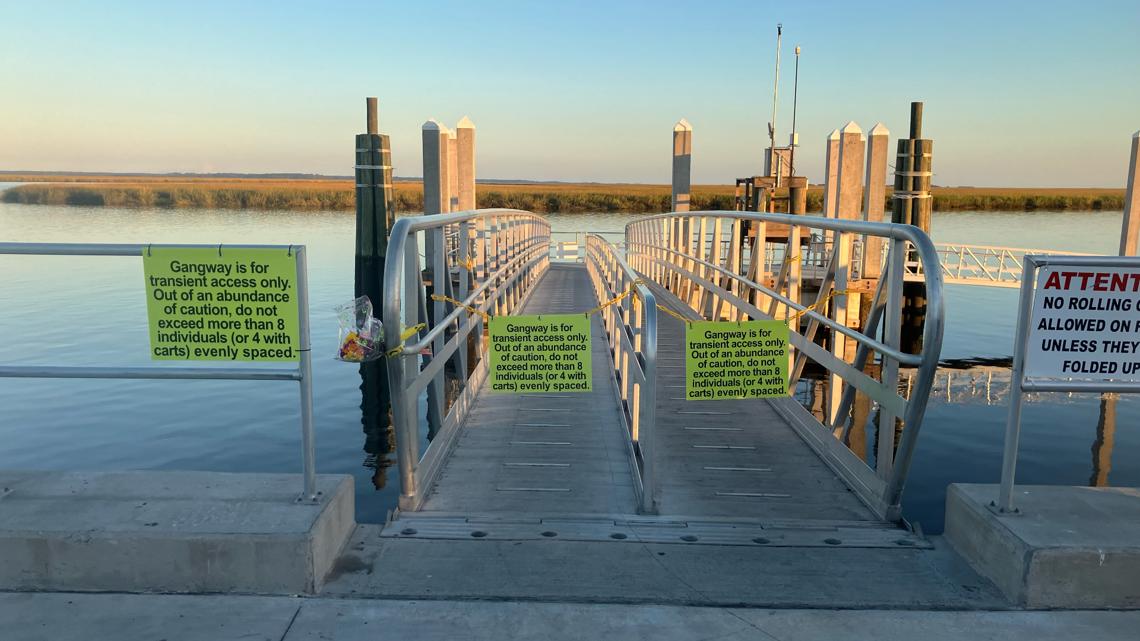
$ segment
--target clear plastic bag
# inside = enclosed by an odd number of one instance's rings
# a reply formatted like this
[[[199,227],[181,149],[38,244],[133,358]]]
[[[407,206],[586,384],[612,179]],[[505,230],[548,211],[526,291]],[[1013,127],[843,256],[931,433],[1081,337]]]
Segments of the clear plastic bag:
[[[373,306],[368,296],[362,296],[336,308],[339,324],[339,348],[336,356],[337,360],[356,363],[376,360],[384,354],[383,343],[383,327],[381,321],[373,317]]]

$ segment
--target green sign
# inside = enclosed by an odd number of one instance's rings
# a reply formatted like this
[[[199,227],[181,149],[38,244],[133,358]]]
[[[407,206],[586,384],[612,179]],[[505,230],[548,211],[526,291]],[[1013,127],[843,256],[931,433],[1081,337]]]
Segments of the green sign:
[[[589,392],[592,384],[590,319],[584,314],[564,314],[533,316],[498,316],[491,318],[488,325],[490,360],[490,388],[493,393],[512,393]]]
[[[153,360],[295,361],[299,359],[299,342],[296,255],[283,249],[213,248],[187,248],[154,246],[143,253],[151,354]]]
[[[789,358],[788,345],[789,329],[783,321],[757,321],[735,322],[698,321],[687,324],[685,335],[686,364],[685,396],[686,400],[714,400],[787,396]]]

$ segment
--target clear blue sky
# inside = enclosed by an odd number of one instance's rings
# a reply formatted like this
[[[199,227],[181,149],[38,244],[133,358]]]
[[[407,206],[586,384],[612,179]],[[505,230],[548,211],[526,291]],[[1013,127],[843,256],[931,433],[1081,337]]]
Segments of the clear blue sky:
[[[466,113],[478,127],[478,174],[482,178],[668,182],[671,127],[682,116],[694,125],[694,181],[722,184],[758,171],[770,112],[776,21],[785,24],[779,129],[782,141],[790,130],[793,46],[802,45],[798,124],[802,142],[797,164],[814,182],[820,179],[825,136],[851,119],[866,130],[882,120],[894,135],[905,133],[910,100],[926,101],[925,135],[935,140],[935,183],[947,185],[1040,186],[1123,186],[1130,137],[1140,126],[1140,7],[1136,0],[1067,2],[718,2],[263,2],[5,2],[0,50],[0,168],[112,171],[202,171],[351,173],[353,136],[364,127],[364,96],[380,96],[382,131],[391,135],[397,175],[420,176],[419,126],[432,116],[451,126]]]

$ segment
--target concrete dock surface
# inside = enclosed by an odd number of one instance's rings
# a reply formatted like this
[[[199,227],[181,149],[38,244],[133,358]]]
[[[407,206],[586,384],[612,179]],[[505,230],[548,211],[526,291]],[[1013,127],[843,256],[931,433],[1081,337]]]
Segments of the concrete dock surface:
[[[936,611],[717,608],[676,606],[437,600],[431,601],[200,595],[143,595],[55,593],[0,593],[0,637],[8,641],[192,641],[263,640],[267,641],[415,639],[419,641],[466,639],[542,639],[711,640],[779,640],[912,641],[1032,639],[1036,641],[1133,640],[1140,625],[1140,612],[1100,611]]]

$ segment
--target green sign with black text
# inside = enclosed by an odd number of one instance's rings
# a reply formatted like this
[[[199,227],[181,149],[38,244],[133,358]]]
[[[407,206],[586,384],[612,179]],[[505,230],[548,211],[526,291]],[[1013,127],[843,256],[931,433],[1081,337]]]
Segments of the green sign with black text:
[[[492,393],[577,392],[590,392],[592,387],[590,319],[584,314],[546,314],[539,316],[498,316],[491,318],[488,327],[490,359],[489,366],[489,383]]]
[[[758,320],[737,322],[699,321],[687,323],[685,335],[685,399],[690,400],[712,400],[788,396],[789,328],[783,321]]]
[[[296,253],[277,248],[177,247],[154,246],[143,253],[151,355],[153,360],[254,361],[294,361],[299,359],[299,334]]]

